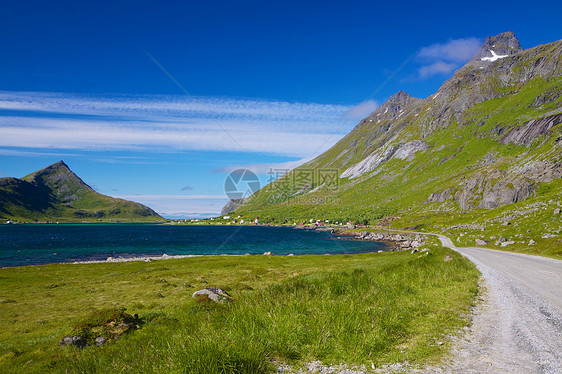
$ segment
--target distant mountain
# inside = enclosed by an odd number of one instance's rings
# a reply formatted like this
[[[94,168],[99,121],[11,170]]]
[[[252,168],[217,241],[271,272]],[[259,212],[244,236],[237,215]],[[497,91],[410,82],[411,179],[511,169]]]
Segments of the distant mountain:
[[[62,160],[47,167],[33,173],[21,179],[10,177],[0,179],[0,218],[24,221],[110,221],[116,220],[123,221],[154,221],[162,218],[150,208],[135,202],[109,197],[96,192],[74,173],[69,168]]]
[[[471,60],[442,85],[436,93],[425,99],[415,98],[404,92],[398,92],[361,122],[347,135],[326,152],[282,177],[246,200],[235,212],[264,216],[278,222],[314,219],[350,220],[372,222],[391,215],[416,215],[429,222],[433,216],[423,212],[438,212],[449,215],[477,209],[489,210],[533,198],[547,197],[553,207],[562,194],[562,40],[523,51],[512,31],[489,37]]]

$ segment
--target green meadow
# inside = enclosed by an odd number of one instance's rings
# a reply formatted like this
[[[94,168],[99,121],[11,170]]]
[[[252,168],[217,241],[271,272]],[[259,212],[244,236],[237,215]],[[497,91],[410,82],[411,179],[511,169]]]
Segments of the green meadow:
[[[142,262],[86,264],[58,264],[0,269],[0,373],[131,373],[160,372],[183,373],[274,373],[276,365],[287,363],[295,368],[317,359],[326,364],[374,365],[406,361],[415,365],[439,360],[447,348],[447,337],[469,323],[468,315],[477,297],[479,273],[471,263],[458,254],[432,243],[429,253],[392,252],[350,255],[203,257]],[[100,347],[94,345],[81,349],[57,344],[64,336],[71,335],[86,323],[94,324],[97,316],[115,308],[126,308],[126,313],[138,314],[140,328]],[[222,304],[192,298],[193,292],[206,287],[219,287],[227,291],[235,300]],[[446,255],[453,256],[451,261],[443,260]]]

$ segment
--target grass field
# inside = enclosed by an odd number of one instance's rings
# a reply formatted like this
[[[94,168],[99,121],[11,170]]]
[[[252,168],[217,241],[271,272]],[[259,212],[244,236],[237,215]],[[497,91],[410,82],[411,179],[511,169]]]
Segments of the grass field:
[[[0,373],[42,373],[47,372],[114,373],[166,372],[189,373],[272,373],[276,364],[288,362],[295,367],[313,360],[320,360],[328,364],[380,364],[405,361],[421,363],[438,359],[446,345],[436,344],[467,323],[467,315],[476,298],[478,273],[472,264],[458,254],[432,244],[430,254],[402,252],[351,255],[207,257],[143,262],[88,264],[79,265],[63,264],[0,269]],[[128,313],[138,313],[143,323],[142,328],[102,347],[91,346],[84,349],[57,346],[63,336],[72,334],[74,326],[93,312],[116,307],[125,307]],[[198,302],[190,296],[195,290],[211,286],[220,287],[228,291],[235,300],[226,304]],[[446,254],[452,254],[453,261],[443,261]]]

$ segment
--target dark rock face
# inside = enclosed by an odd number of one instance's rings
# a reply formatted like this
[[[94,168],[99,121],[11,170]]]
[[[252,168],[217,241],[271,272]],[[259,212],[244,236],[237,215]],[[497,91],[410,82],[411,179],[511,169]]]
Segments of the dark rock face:
[[[519,176],[513,176],[502,170],[496,170],[490,173],[478,173],[473,177],[464,182],[461,189],[455,195],[455,201],[459,202],[459,207],[464,210],[475,208],[481,208],[490,209],[524,200],[529,197],[535,195],[537,187],[536,183],[526,178]]]
[[[547,160],[527,162],[519,167],[512,170],[512,173],[522,175],[536,182],[551,182],[556,179],[562,178],[562,162],[555,159],[547,159]],[[557,151],[560,156],[562,152],[559,147]]]
[[[443,202],[451,198],[452,196],[452,190],[453,189],[449,188],[440,193],[433,193],[429,196],[428,201],[429,202]]]
[[[562,113],[526,122],[525,123],[512,129],[499,139],[500,144],[508,144],[529,145],[540,136],[550,133],[554,126],[562,123]]]

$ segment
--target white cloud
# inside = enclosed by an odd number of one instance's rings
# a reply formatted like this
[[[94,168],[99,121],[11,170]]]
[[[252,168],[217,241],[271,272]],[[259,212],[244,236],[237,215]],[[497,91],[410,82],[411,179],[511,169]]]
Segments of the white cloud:
[[[252,152],[293,156],[303,156],[310,153],[311,148],[318,147],[323,143],[326,133],[313,133],[299,132],[297,128],[290,132],[284,132],[270,129],[242,128],[236,124],[225,126],[226,130],[203,125],[198,128],[172,129],[154,124],[149,126],[139,123],[115,124],[114,126],[93,121],[39,119],[27,117],[2,117],[0,121],[0,146],[7,147],[95,150],[133,150],[180,151],[184,150]],[[18,125],[23,122],[34,123],[34,127]],[[335,139],[327,145],[327,147],[334,145]]]
[[[128,150],[181,151],[186,150],[243,151],[296,156],[303,157],[324,142],[328,135],[336,134],[333,141],[327,142],[326,149],[344,135],[362,118],[376,107],[376,102],[368,101],[355,107],[348,106],[214,98],[192,98],[175,96],[130,96],[122,97],[104,96],[97,97],[66,94],[22,92],[0,92],[0,109],[21,111],[17,115],[0,117],[0,146],[34,148],[94,150]]]
[[[471,37],[473,38],[453,39],[445,43],[438,43],[425,47],[421,48],[417,55],[417,59],[422,62],[422,66],[418,70],[419,77],[423,79],[440,74],[449,74],[471,58],[477,51],[482,43],[480,39]]]
[[[421,49],[418,54],[418,57],[433,60],[442,60],[462,62],[469,60],[474,55],[481,45],[483,43],[477,38],[466,38],[464,39],[460,39],[450,40],[446,43],[439,43],[428,46]]]
[[[448,74],[452,72],[458,66],[457,64],[442,62],[444,61],[439,61],[428,65],[426,65],[419,68],[419,77],[424,78],[429,77],[438,74]]]

